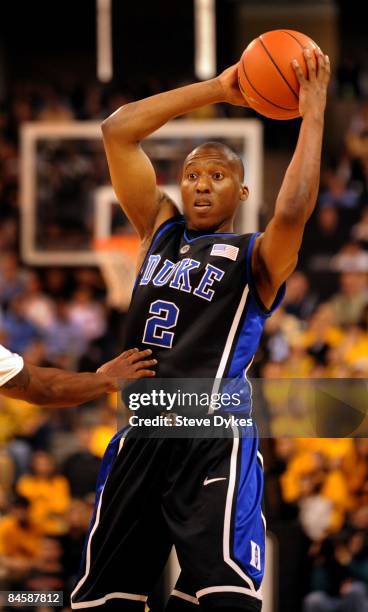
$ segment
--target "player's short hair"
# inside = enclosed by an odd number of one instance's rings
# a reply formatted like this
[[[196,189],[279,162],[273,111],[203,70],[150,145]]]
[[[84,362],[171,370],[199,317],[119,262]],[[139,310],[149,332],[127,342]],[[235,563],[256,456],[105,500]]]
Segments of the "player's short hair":
[[[188,154],[186,160],[190,157],[193,151],[199,151],[203,149],[214,149],[218,151],[222,156],[226,157],[229,161],[233,162],[235,167],[238,171],[241,181],[245,180],[244,179],[244,165],[242,160],[236,152],[224,143],[216,141],[208,141],[199,145],[192,151]]]

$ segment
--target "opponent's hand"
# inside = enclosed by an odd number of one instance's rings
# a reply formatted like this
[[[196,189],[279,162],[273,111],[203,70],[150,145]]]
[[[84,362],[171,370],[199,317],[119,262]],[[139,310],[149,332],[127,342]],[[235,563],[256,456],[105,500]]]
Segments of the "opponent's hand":
[[[300,86],[299,99],[299,112],[302,117],[308,114],[310,114],[317,118],[322,117],[325,109],[328,85],[330,78],[330,64],[329,57],[323,54],[320,49],[313,51],[307,48],[303,51],[308,70],[308,77],[306,78],[297,60],[291,62]]]
[[[151,349],[140,351],[136,348],[124,352],[114,359],[102,365],[97,371],[97,373],[102,373],[108,376],[120,379],[132,379],[155,376],[155,371],[150,369],[157,364],[157,359],[149,359],[152,353]]]
[[[237,63],[223,71],[217,78],[217,79],[220,84],[223,91],[224,97],[223,101],[238,106],[249,107],[249,106],[239,87],[238,80],[238,63]]]

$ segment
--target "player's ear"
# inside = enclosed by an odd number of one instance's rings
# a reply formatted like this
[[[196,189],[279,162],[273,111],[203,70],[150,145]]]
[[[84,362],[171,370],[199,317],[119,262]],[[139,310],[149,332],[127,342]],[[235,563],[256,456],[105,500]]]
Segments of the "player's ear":
[[[240,192],[240,200],[242,201],[246,201],[248,198],[249,194],[249,190],[247,186],[246,185],[242,185]]]

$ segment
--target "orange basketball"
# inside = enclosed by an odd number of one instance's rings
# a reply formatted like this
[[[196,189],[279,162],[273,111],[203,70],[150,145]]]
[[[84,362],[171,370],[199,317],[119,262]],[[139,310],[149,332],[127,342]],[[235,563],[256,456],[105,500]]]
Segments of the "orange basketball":
[[[291,119],[299,116],[298,104],[299,94],[299,85],[291,61],[296,58],[303,71],[307,77],[307,68],[303,53],[303,48],[318,49],[316,43],[307,36],[299,32],[291,30],[274,30],[263,34],[252,41],[244,51],[241,57],[238,70],[239,86],[243,94],[252,108],[264,116],[275,119]]]

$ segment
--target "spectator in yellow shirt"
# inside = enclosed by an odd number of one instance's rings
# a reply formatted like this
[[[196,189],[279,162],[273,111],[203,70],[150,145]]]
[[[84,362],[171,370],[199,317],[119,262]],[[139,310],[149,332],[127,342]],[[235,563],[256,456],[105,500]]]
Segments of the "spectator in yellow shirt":
[[[368,369],[368,306],[365,306],[361,319],[357,325],[350,326],[347,330],[345,338],[340,350],[345,363],[352,368],[359,368],[367,377]]]
[[[19,496],[12,503],[9,513],[0,519],[0,556],[8,556],[24,560],[29,560],[34,559],[37,555],[41,537],[40,532],[30,519],[30,504],[29,500],[23,497]]]
[[[31,503],[31,518],[44,534],[55,535],[64,533],[66,528],[65,519],[65,514],[69,507],[70,503],[70,497],[69,484],[65,477],[55,473],[55,465],[52,456],[43,451],[38,451],[34,453],[32,463],[32,473],[21,477],[17,484],[17,492],[28,499]]]
[[[334,313],[332,306],[327,303],[322,303],[317,309],[308,322],[308,326],[305,332],[301,334],[301,343],[314,357],[318,359],[322,352],[340,345],[343,338],[343,332],[336,324]]]
[[[96,457],[102,458],[112,436],[116,433],[117,425],[117,417],[116,412],[110,407],[107,406],[100,411],[98,424],[92,428],[90,444],[90,450]]]
[[[12,504],[9,512],[0,519],[0,566],[2,570],[2,576],[10,585],[17,581],[22,580],[28,575],[37,556],[41,540],[41,535],[38,529],[30,519],[30,502],[25,498],[21,497],[17,497]]]

